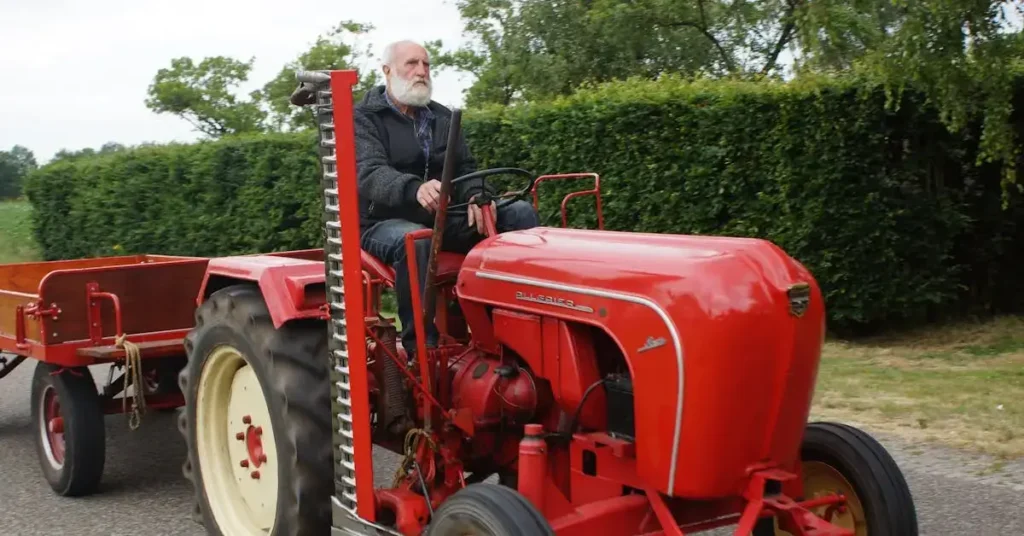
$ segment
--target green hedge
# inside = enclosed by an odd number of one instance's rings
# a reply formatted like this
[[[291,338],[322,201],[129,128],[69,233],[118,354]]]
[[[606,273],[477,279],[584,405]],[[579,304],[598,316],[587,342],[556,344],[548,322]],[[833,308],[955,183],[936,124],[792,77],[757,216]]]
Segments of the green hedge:
[[[823,285],[834,327],[867,327],[932,318],[945,314],[1014,309],[1024,294],[1012,275],[1022,243],[1020,202],[1012,195],[1008,211],[1000,210],[999,168],[976,167],[976,131],[948,134],[933,111],[908,95],[898,111],[886,110],[883,91],[851,81],[821,80],[798,84],[706,82],[694,84],[668,79],[657,82],[628,82],[582,91],[573,97],[526,107],[467,112],[466,136],[484,166],[521,166],[539,173],[594,171],[602,175],[607,229],[753,236],[771,239],[808,266]],[[37,234],[48,259],[138,252],[209,255],[319,247],[320,220],[315,141],[310,133],[233,139],[191,145],[145,148],[79,162],[47,166],[29,178],[26,191],[38,210]],[[545,223],[558,224],[558,204],[570,185],[545,184],[542,193]],[[595,225],[592,198],[582,198],[570,204],[573,225]]]

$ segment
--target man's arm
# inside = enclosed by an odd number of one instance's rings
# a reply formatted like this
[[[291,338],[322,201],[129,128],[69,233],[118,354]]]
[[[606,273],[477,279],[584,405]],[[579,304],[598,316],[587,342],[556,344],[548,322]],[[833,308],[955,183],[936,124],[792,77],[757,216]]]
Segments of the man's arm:
[[[423,180],[415,175],[402,173],[389,165],[387,151],[375,125],[364,113],[357,109],[354,114],[355,144],[359,195],[377,204],[394,207],[405,205],[418,205],[417,192]]]

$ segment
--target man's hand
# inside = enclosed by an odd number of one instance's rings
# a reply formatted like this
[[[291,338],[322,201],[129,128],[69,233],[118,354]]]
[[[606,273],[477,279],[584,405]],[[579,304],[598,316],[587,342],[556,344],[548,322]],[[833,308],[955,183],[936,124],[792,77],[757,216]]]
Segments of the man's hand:
[[[472,203],[479,195],[474,195],[470,200],[471,203],[468,208],[468,225],[471,227],[475,225],[479,234],[486,235],[485,225],[482,207]],[[490,204],[491,212],[491,217],[492,223],[496,225],[496,206],[493,200]]]
[[[417,201],[426,209],[432,213],[436,211],[439,207],[441,184],[438,180],[432,179],[422,184],[417,191]]]

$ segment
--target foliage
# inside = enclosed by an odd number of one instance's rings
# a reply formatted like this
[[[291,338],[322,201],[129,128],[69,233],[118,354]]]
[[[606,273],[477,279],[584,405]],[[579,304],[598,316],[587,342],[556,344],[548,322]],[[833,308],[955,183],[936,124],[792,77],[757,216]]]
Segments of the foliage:
[[[221,255],[308,247],[319,236],[320,212],[314,138],[309,134],[292,134],[232,136],[219,141],[137,148],[88,159],[61,161],[45,166],[31,176],[26,185],[26,193],[36,209],[34,233],[47,259],[103,256],[138,252],[152,252],[187,255]]]
[[[785,58],[794,59],[795,74],[850,71],[869,75],[887,89],[889,107],[898,108],[903,90],[912,87],[938,108],[944,126],[955,132],[965,129],[972,118],[982,117],[983,130],[978,162],[998,162],[1003,166],[1005,183],[1014,179],[1018,144],[1010,115],[1011,81],[1024,53],[1024,38],[1020,32],[1021,0],[730,0],[457,0],[471,43],[438,56],[438,65],[471,73],[476,79],[465,95],[467,107],[540,101],[570,94],[583,85],[637,77],[654,80],[667,76],[756,79],[784,75]],[[1014,12],[1016,23],[1007,15]]]
[[[35,261],[39,256],[39,249],[33,239],[31,218],[32,206],[27,202],[21,200],[0,201],[0,264]]]
[[[21,196],[22,188],[22,181],[25,175],[37,167],[37,162],[32,151],[22,146],[16,145],[9,151],[0,151],[0,199],[16,198]]]
[[[347,34],[361,36],[372,30],[374,26],[350,21],[343,21],[325,35],[319,36],[310,49],[282,68],[278,75],[264,86],[259,95],[260,99],[268,106],[271,112],[271,129],[276,131],[287,130],[298,130],[315,127],[313,116],[306,110],[302,110],[289,103],[289,97],[296,87],[295,73],[299,70],[338,70],[351,68],[362,58],[370,54],[368,49],[358,50],[344,41],[343,37]],[[361,80],[355,91],[355,99],[359,99],[363,93],[379,83],[380,77],[377,72],[361,73]]]
[[[255,58],[245,61],[221,56],[207,57],[198,62],[186,57],[172,59],[170,68],[163,68],[158,71],[148,91],[147,107],[157,113],[170,113],[189,121],[198,131],[213,139],[226,135],[303,129],[313,126],[309,115],[289,104],[289,96],[297,86],[295,75],[296,70],[350,69],[365,53],[344,42],[348,35],[359,36],[371,30],[373,26],[347,21],[342,21],[324,35],[319,36],[308,50],[283,67],[277,76],[258,89],[250,92],[244,101],[235,94],[238,87],[248,82]],[[377,82],[377,73],[368,73],[362,77],[360,91],[364,91]]]
[[[240,101],[234,93],[236,87],[247,82],[254,60],[242,61],[222,56],[206,57],[197,63],[187,57],[171,59],[171,67],[159,69],[148,91],[146,106],[157,113],[169,113],[180,116],[189,122],[199,131],[208,136],[215,137],[231,134],[263,131],[267,113],[259,107],[257,92],[252,92],[248,101]]]
[[[950,133],[922,94],[907,93],[899,110],[887,109],[884,87],[855,78],[805,78],[796,83],[687,81],[667,76],[658,82],[631,80],[588,89],[545,104],[473,110],[466,115],[466,137],[484,167],[515,165],[539,173],[594,171],[601,173],[607,229],[647,232],[750,236],[770,239],[809,267],[823,286],[833,327],[865,327],[957,313],[1019,308],[1024,292],[1013,274],[1024,239],[1021,196],[1011,196],[1010,210],[999,211],[1000,190],[997,166],[975,167],[981,124],[975,121],[960,136]],[[320,247],[320,198],[314,133],[234,136],[215,142],[134,149],[97,158],[52,164],[33,174],[26,190],[38,211],[36,233],[47,258],[76,257],[131,252],[214,255]],[[558,225],[558,205],[568,189],[585,185],[546,183],[541,189],[543,223]],[[593,226],[596,221],[590,197],[569,203],[572,226]]]

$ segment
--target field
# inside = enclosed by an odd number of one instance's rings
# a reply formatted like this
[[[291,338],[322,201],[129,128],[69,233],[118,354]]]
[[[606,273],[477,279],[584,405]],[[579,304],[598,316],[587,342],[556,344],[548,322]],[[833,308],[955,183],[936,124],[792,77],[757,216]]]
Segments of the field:
[[[40,253],[32,238],[30,217],[31,213],[31,205],[23,201],[0,201],[0,263],[11,263],[38,260]]]
[[[916,441],[939,443],[1008,458],[1024,457],[1024,341],[1024,318],[1010,317],[973,325],[965,324],[939,327],[856,342],[830,341],[825,345],[813,412],[813,418],[839,419],[863,425],[869,429],[893,434]],[[22,202],[2,202],[0,206],[0,263],[36,260],[39,254],[31,238],[29,204]]]

